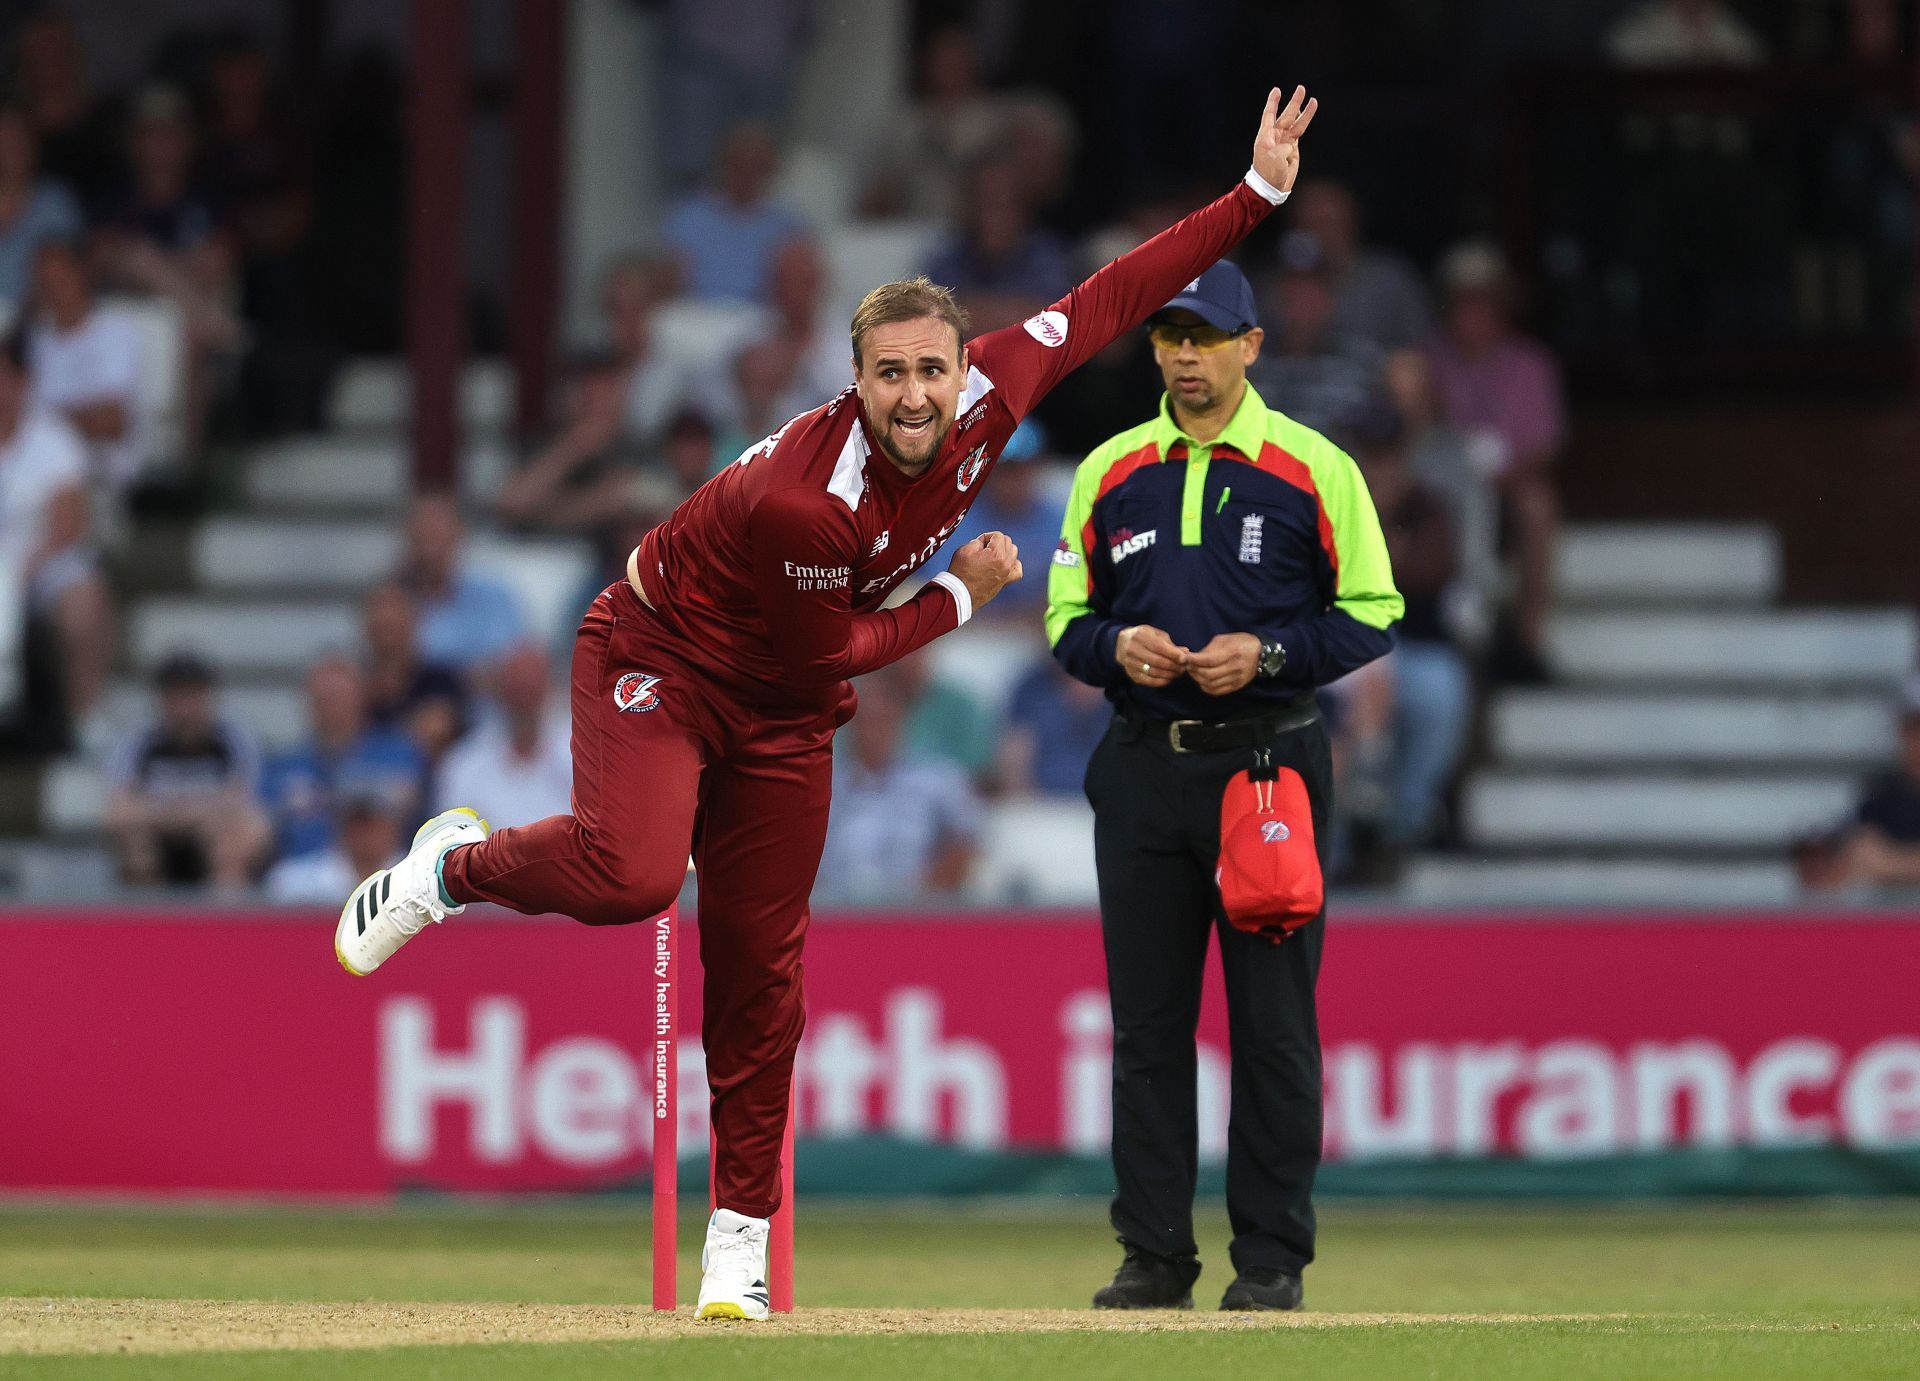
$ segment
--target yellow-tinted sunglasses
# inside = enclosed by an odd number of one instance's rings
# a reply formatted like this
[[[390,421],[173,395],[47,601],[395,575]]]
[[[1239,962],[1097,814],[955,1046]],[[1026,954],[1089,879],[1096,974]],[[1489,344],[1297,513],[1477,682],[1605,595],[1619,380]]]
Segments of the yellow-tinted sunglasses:
[[[1247,328],[1229,332],[1205,324],[1180,325],[1161,323],[1150,327],[1150,339],[1155,347],[1170,352],[1178,352],[1189,340],[1195,350],[1201,353],[1208,353],[1220,350],[1246,333]]]

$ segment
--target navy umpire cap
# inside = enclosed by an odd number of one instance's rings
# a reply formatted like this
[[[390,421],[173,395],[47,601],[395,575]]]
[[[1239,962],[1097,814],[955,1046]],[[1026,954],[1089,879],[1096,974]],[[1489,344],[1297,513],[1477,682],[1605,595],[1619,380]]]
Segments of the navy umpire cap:
[[[1258,326],[1254,290],[1243,272],[1231,261],[1221,260],[1209,268],[1162,308],[1161,312],[1179,309],[1190,310],[1214,327],[1227,332],[1237,332]]]

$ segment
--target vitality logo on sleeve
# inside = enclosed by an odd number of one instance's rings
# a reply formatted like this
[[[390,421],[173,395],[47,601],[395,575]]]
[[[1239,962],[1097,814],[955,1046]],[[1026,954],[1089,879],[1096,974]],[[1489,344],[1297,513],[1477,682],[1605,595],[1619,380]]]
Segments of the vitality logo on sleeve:
[[[1044,346],[1051,348],[1059,348],[1065,344],[1069,329],[1069,321],[1065,314],[1056,310],[1048,310],[1027,319],[1023,324],[1025,331]]]

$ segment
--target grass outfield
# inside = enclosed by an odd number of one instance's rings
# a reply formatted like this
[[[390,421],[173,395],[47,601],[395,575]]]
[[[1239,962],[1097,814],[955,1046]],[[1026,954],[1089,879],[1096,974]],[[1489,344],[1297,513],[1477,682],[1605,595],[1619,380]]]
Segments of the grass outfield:
[[[0,1210],[0,1370],[5,1378],[540,1377],[708,1376],[949,1378],[1271,1374],[1281,1369],[1315,1377],[1909,1377],[1920,1373],[1920,1207],[1903,1204],[1537,1209],[1327,1207],[1320,1260],[1308,1275],[1309,1314],[1278,1317],[1223,1316],[1209,1309],[1230,1277],[1221,1218],[1202,1221],[1203,1274],[1194,1315],[1093,1315],[1082,1306],[1117,1260],[1098,1206],[992,1210],[802,1204],[797,1271],[801,1312],[763,1327],[698,1325],[646,1311],[646,1216],[622,1205],[583,1202],[520,1208],[412,1207],[389,1212],[101,1210],[18,1206]],[[682,1298],[696,1285],[695,1222],[683,1222]]]

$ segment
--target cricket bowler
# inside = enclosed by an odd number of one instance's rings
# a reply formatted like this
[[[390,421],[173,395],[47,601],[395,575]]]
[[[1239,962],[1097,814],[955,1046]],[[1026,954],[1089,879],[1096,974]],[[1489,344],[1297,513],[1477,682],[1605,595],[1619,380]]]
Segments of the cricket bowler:
[[[571,665],[573,813],[491,833],[473,810],[449,809],[424,824],[404,860],[363,880],[348,898],[336,928],[335,954],[351,974],[368,975],[418,932],[477,901],[599,925],[644,922],[670,907],[692,856],[700,878],[699,945],[705,980],[703,1031],[715,1142],[715,1210],[708,1226],[697,1315],[704,1319],[766,1319],[768,1221],[779,1206],[781,1155],[794,1057],[803,1026],[802,947],[829,815],[832,735],[856,710],[850,678],[887,665],[962,625],[1023,571],[1014,543],[996,531],[969,542],[912,599],[886,609],[887,596],[933,557],[960,524],[1021,419],[1067,374],[1155,312],[1239,242],[1288,196],[1317,103],[1298,87],[1284,106],[1275,87],[1262,113],[1248,173],[1226,194],[1102,269],[1057,302],[1021,323],[966,341],[966,318],[948,291],[923,279],[885,284],[866,295],[851,321],[852,386],[819,408],[792,419],[692,495],[631,554],[626,572],[586,612]]]

